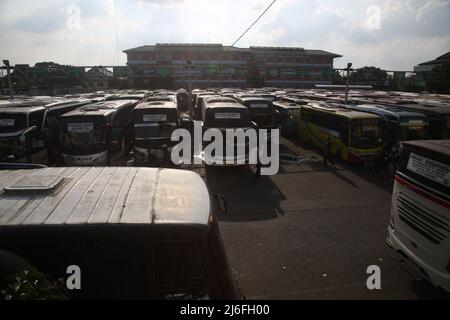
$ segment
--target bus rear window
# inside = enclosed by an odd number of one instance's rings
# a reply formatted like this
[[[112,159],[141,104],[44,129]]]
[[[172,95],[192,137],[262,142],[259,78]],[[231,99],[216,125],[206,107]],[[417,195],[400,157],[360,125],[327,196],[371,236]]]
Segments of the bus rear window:
[[[403,119],[400,123],[400,137],[401,141],[424,140],[429,139],[429,124],[427,120],[421,119]]]
[[[411,152],[407,165],[408,170],[428,179],[445,186],[450,188],[450,166],[445,164]]]
[[[450,165],[444,163],[445,158],[439,157],[434,157],[432,153],[425,153],[419,150],[410,150],[403,148],[401,153],[399,171],[409,177],[415,180],[424,186],[440,192],[444,194],[450,194]]]

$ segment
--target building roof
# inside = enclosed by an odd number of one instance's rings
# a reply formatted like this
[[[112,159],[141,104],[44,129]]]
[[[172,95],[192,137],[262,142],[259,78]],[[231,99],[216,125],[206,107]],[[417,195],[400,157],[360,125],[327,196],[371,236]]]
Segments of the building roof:
[[[319,55],[337,58],[342,56],[340,55],[321,50],[310,50],[298,47],[278,47],[256,46],[252,46],[249,48],[241,48],[229,46],[224,46],[220,44],[186,43],[158,43],[154,45],[146,45],[122,51],[125,53],[151,52],[163,50],[178,51],[194,50],[197,51],[215,51],[219,50],[237,52],[244,52],[248,53],[255,52],[284,52],[301,53],[307,55]]]
[[[429,62],[420,63],[419,66],[432,65],[440,64],[445,63],[450,63],[450,51],[444,54],[445,55],[440,56],[434,60],[428,61]]]
[[[90,70],[86,72],[86,76],[89,77],[99,77],[97,76],[106,77],[112,77],[114,76],[113,72],[102,66],[97,66],[99,67],[94,67],[90,69]]]

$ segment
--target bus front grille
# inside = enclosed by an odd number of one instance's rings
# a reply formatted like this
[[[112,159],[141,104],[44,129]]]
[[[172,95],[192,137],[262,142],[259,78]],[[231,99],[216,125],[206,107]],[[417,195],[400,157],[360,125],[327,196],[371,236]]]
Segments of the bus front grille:
[[[397,203],[397,207],[400,219],[404,223],[433,243],[437,245],[444,241],[450,235],[450,223],[449,219],[438,214],[429,209],[425,208],[400,191]]]

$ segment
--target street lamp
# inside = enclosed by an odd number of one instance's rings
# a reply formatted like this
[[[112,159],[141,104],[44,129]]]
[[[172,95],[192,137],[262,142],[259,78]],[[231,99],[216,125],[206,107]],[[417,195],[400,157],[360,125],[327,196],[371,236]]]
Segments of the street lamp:
[[[10,64],[9,60],[3,60],[3,64],[5,65],[7,70],[7,74],[9,90],[10,100],[13,100],[14,98],[13,86],[12,85],[10,73]]]
[[[191,113],[192,111],[192,60],[188,59],[190,60],[187,60],[187,63],[189,67],[188,84],[189,109]]]
[[[346,86],[345,103],[347,106],[348,102],[349,85],[350,72],[352,65],[352,63],[348,63],[347,66],[346,70],[347,72]]]

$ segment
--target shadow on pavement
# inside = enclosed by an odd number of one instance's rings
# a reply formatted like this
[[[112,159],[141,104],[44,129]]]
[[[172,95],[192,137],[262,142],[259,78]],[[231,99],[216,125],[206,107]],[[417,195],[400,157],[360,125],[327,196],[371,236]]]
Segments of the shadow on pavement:
[[[391,193],[393,188],[393,182],[392,177],[387,176],[387,175],[377,171],[370,171],[362,165],[360,165],[339,160],[335,160],[336,164],[334,167],[325,167],[321,162],[315,164],[314,169],[318,171],[333,170],[337,177],[354,186],[357,187],[352,181],[338,172],[343,169],[357,175],[381,189]],[[280,145],[280,153],[282,149],[288,150],[294,154],[299,154],[293,149],[298,148],[316,154],[322,159],[319,149],[310,146],[306,143],[298,139],[284,139],[285,144]]]
[[[275,219],[280,215],[285,215],[280,206],[280,202],[286,199],[285,197],[268,176],[263,176],[259,178],[255,177],[253,172],[248,165],[243,167],[206,167],[206,181],[210,192],[225,195],[228,206],[228,214],[218,214],[219,221],[251,221]]]
[[[450,300],[450,293],[444,291],[443,289],[434,287],[434,286],[427,281],[425,280],[415,280],[412,282],[412,286],[414,291],[420,299],[431,300]]]

